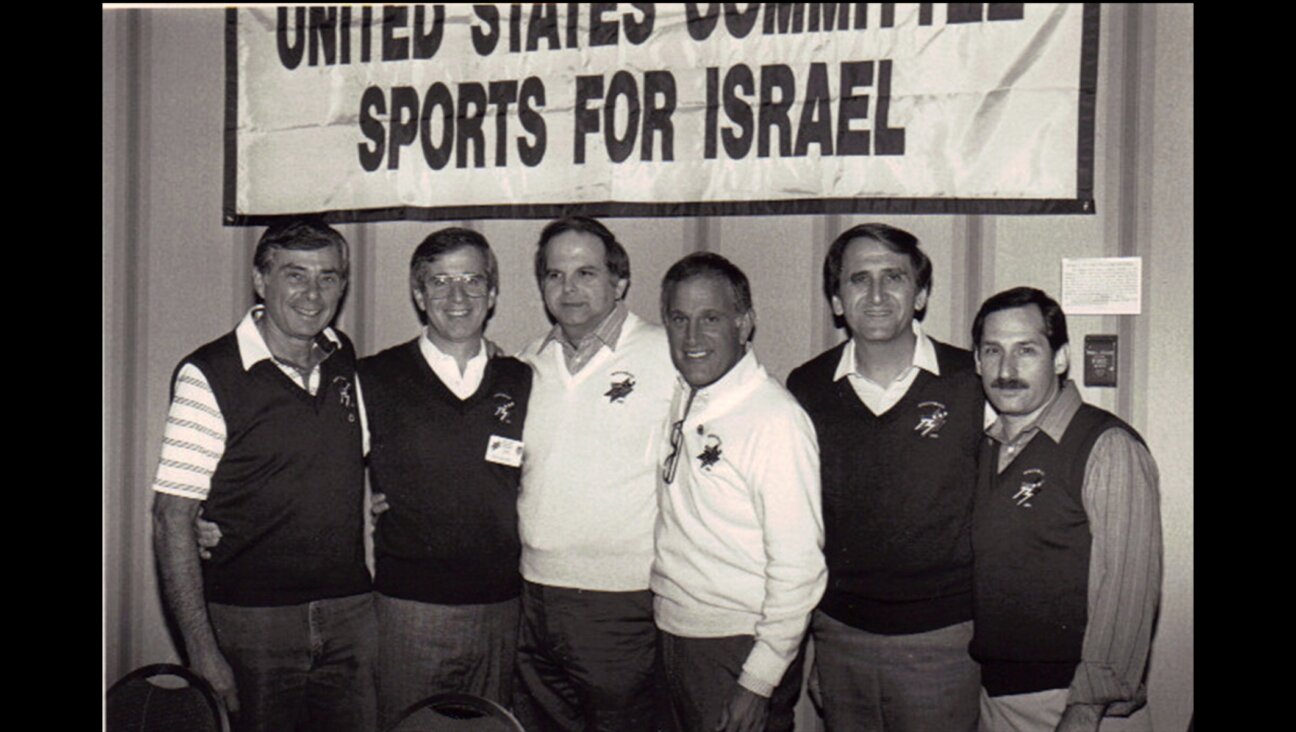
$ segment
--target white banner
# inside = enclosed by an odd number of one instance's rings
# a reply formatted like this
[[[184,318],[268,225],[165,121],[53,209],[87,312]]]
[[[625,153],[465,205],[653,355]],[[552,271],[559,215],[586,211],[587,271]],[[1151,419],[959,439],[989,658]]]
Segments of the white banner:
[[[687,3],[579,4],[534,3],[485,5],[249,7],[228,10],[225,223],[264,223],[283,215],[321,213],[334,221],[510,217],[868,212],[1093,213],[1093,126],[1098,24],[1098,4]]]

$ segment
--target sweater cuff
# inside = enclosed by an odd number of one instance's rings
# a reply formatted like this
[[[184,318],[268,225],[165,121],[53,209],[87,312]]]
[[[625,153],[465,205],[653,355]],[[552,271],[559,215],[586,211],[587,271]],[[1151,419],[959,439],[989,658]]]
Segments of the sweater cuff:
[[[768,683],[752,675],[744,670],[740,675],[738,681],[739,686],[744,688],[751,692],[767,699],[772,696],[775,686]]]
[[[774,689],[780,682],[790,662],[783,659],[767,644],[757,639],[743,665],[739,680],[740,685],[756,694],[767,698],[772,695]]]

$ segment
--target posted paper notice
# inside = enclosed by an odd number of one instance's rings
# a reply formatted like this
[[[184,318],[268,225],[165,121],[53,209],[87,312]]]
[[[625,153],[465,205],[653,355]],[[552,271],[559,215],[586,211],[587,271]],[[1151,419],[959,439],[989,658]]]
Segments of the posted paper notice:
[[[1141,257],[1115,257],[1111,258],[1063,258],[1062,263],[1062,308],[1067,315],[1141,315]]]

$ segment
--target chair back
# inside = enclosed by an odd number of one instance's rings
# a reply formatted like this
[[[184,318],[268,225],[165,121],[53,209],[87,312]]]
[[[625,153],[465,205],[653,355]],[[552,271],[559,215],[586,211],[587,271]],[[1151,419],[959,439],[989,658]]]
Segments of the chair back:
[[[518,720],[503,707],[494,701],[473,695],[461,693],[438,693],[417,702],[406,709],[384,732],[526,732]]]
[[[173,664],[153,664],[135,670],[121,678],[107,692],[106,701],[107,732],[229,732],[229,726],[225,711],[208,682],[185,667]]]

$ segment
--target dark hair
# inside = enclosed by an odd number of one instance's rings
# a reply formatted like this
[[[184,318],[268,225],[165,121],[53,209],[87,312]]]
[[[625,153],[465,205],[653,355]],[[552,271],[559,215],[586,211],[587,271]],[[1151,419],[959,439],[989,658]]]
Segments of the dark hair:
[[[664,321],[671,293],[677,284],[695,277],[709,277],[727,282],[730,286],[740,314],[750,312],[753,308],[750,284],[747,277],[737,266],[721,255],[709,252],[697,252],[688,255],[679,260],[670,267],[663,278],[661,286],[661,310]]]
[[[605,249],[605,264],[610,273],[617,279],[627,281],[626,291],[622,293],[622,299],[628,291],[630,278],[630,265],[628,254],[609,229],[597,220],[581,216],[571,216],[551,221],[541,232],[534,260],[535,272],[538,285],[543,289],[546,267],[546,247],[550,240],[567,231],[575,231],[587,233],[595,236],[603,242]]]
[[[345,279],[349,273],[349,250],[347,242],[341,234],[318,218],[291,219],[290,220],[273,224],[264,232],[257,245],[254,255],[254,267],[264,275],[269,273],[272,259],[272,251],[277,249],[311,251],[331,246],[338,247],[342,261],[342,274]]]
[[[1051,350],[1055,353],[1069,342],[1066,319],[1063,311],[1058,302],[1041,290],[1029,287],[1017,287],[997,293],[986,300],[979,309],[972,324],[972,337],[974,349],[979,350],[984,330],[985,319],[992,313],[1015,308],[1035,305],[1041,313],[1044,323],[1044,331]],[[1064,383],[1067,376],[1065,372],[1059,376],[1059,382]]]
[[[823,264],[824,287],[825,295],[829,300],[838,295],[841,281],[844,252],[852,240],[864,238],[876,241],[895,253],[909,257],[915,275],[916,291],[930,290],[932,274],[932,264],[930,259],[920,248],[920,241],[907,231],[881,223],[863,223],[842,232],[831,244]],[[925,315],[926,307],[914,315],[920,322]]]
[[[420,288],[423,280],[424,265],[433,263],[437,258],[460,248],[473,248],[481,253],[486,263],[486,275],[492,292],[498,292],[498,267],[497,260],[489,244],[483,235],[473,230],[461,227],[448,227],[433,232],[424,239],[415,250],[410,261],[410,275],[411,287]]]

